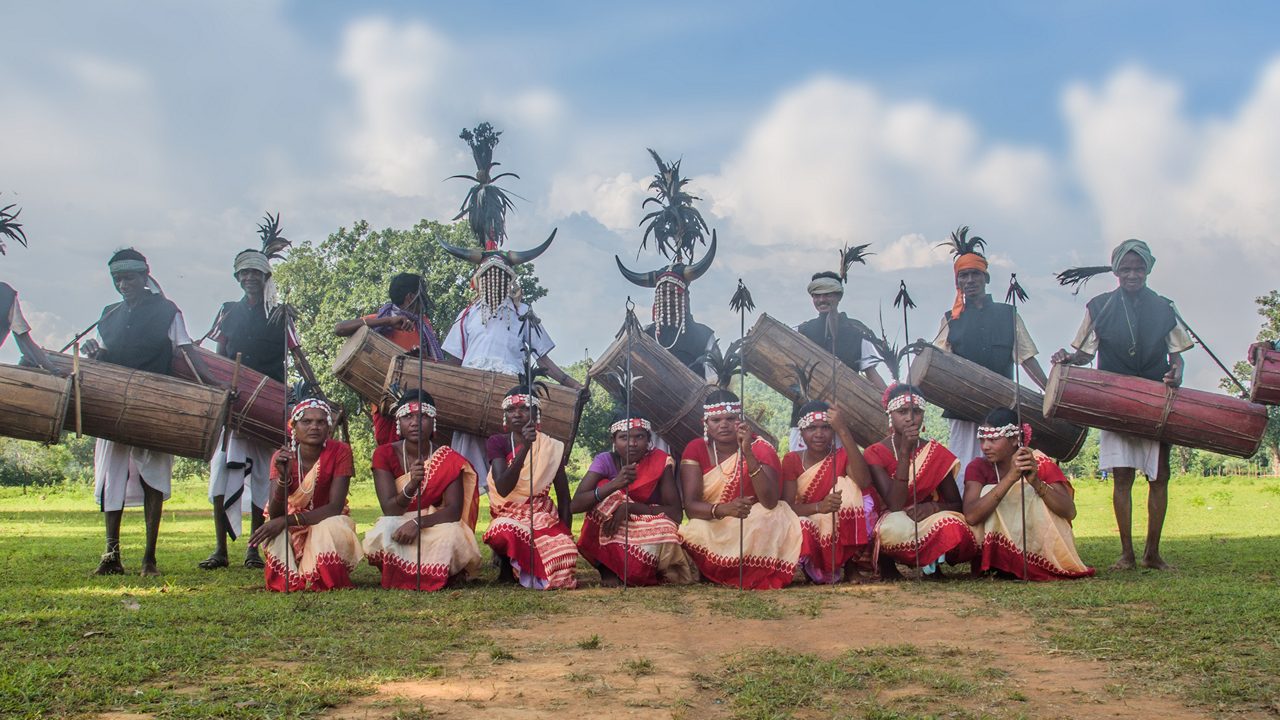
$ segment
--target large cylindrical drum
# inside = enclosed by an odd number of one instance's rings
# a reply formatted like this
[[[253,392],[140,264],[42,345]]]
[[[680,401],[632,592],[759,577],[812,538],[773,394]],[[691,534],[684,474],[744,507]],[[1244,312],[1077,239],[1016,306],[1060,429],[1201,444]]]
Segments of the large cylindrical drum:
[[[72,379],[29,368],[0,364],[0,436],[4,436],[53,444],[59,441],[72,392]]]
[[[935,347],[927,347],[912,361],[910,382],[919,388],[928,401],[968,421],[981,423],[991,410],[1000,407],[1013,408],[1016,390],[1023,421],[1032,427],[1032,446],[1049,456],[1064,462],[1073,458],[1083,445],[1087,436],[1087,429],[1060,419],[1046,418],[1043,413],[1044,396],[1035,390],[1024,386],[1018,389],[1013,381],[959,356]]]
[[[619,404],[626,400],[620,380],[624,376],[629,349],[633,382],[630,402],[634,411],[651,421],[656,434],[667,442],[674,457],[679,457],[688,443],[703,435],[703,400],[717,388],[696,375],[675,356],[638,328],[631,333],[630,343],[625,332],[593,363],[589,373],[591,380],[605,388]],[[756,422],[748,417],[748,423],[754,433],[776,446],[776,439]]]
[[[1064,365],[1054,366],[1046,390],[1044,415],[1084,425],[1178,445],[1240,457],[1250,457],[1257,451],[1267,424],[1267,412],[1264,406],[1226,395],[1183,388],[1172,388],[1160,382],[1083,367]]]
[[[1270,350],[1264,350],[1256,360],[1252,377],[1250,396],[1250,401],[1266,405],[1280,405],[1280,351]]]
[[[389,409],[392,402],[385,389],[386,379],[394,358],[406,352],[396,343],[365,326],[360,328],[345,342],[335,359],[332,368],[336,377],[369,403],[376,405],[385,412]]]
[[[803,402],[800,391],[802,375],[807,375],[812,399],[825,401],[837,408],[846,420],[854,439],[865,447],[883,439],[889,431],[882,401],[882,393],[864,377],[834,358],[832,354],[790,327],[763,313],[746,337],[743,344],[743,367],[770,387],[794,402]]]
[[[231,428],[238,432],[276,446],[282,446],[288,439],[284,416],[288,390],[284,384],[240,364],[236,388],[237,393],[231,403]],[[185,380],[207,384],[210,380],[229,385],[235,374],[236,361],[203,348],[195,347],[194,351],[203,361],[210,373],[210,378],[197,378],[195,369],[180,350],[176,350],[173,365],[174,375]]]
[[[422,387],[433,397],[437,410],[437,424],[442,430],[459,431],[483,437],[504,432],[502,402],[507,391],[523,382],[518,376],[427,361],[422,364]],[[579,391],[562,385],[546,384],[544,396],[540,396],[540,412],[542,431],[570,446],[575,436]],[[419,388],[419,364],[417,359],[403,354],[394,358],[384,381],[384,394],[391,398],[393,386],[402,391]]]
[[[228,412],[228,392],[168,376],[82,358],[79,365],[82,428],[88,435],[143,448],[207,461],[213,455]],[[72,368],[72,357],[59,353],[49,353],[50,360],[59,369],[70,372]],[[74,425],[74,401],[68,405],[66,425]]]

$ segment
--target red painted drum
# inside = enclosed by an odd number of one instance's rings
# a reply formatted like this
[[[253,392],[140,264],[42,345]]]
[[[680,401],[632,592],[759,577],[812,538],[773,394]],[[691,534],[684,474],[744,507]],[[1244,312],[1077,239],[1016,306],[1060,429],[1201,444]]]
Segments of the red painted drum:
[[[1212,451],[1239,457],[1249,457],[1258,450],[1267,422],[1267,411],[1263,406],[1230,396],[1184,388],[1171,388],[1160,382],[1078,366],[1056,365],[1052,371],[1045,394],[1044,415],[1091,427],[1124,433],[1181,446]]]
[[[1254,367],[1251,384],[1250,401],[1266,405],[1280,405],[1280,351],[1266,350],[1261,353]]]
[[[237,392],[231,408],[231,429],[276,446],[284,445],[288,439],[285,429],[285,405],[287,397],[287,389],[285,385],[241,364],[238,377]],[[195,347],[194,351],[203,359],[214,381],[230,385],[235,369],[235,361],[203,348]],[[175,350],[172,368],[175,376],[193,382],[207,383],[211,378],[199,379],[191,364],[179,350]]]

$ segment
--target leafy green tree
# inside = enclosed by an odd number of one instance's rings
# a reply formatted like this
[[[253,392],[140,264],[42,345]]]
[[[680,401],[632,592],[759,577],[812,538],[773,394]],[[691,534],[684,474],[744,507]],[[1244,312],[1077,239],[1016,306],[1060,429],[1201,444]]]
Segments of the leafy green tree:
[[[465,222],[449,224],[423,220],[409,230],[385,229],[375,232],[363,219],[349,228],[340,228],[319,244],[304,242],[294,247],[286,260],[277,266],[274,275],[283,299],[295,309],[302,345],[328,397],[349,410],[353,446],[357,457],[369,457],[373,451],[372,428],[360,398],[333,377],[331,366],[345,340],[334,335],[333,328],[340,321],[371,313],[388,300],[387,290],[391,277],[404,271],[423,275],[428,316],[442,342],[453,322],[474,297],[470,282],[474,266],[441,250],[438,239],[457,245],[471,244],[471,231]],[[526,303],[545,297],[546,291],[540,284],[531,263],[515,268]],[[357,463],[358,473],[367,476],[366,464]]]

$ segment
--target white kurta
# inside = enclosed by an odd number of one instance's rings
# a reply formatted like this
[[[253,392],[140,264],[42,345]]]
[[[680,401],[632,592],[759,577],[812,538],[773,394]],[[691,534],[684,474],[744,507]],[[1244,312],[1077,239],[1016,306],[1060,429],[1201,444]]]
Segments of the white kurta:
[[[167,453],[149,450],[99,438],[96,442],[94,454],[95,499],[103,512],[117,511],[143,504],[143,484],[162,493],[165,500],[170,497],[173,456]],[[169,339],[175,347],[193,344],[180,311],[175,314],[168,333]],[[99,334],[99,344],[104,342]]]
[[[521,302],[517,307],[509,297],[492,317],[476,302],[465,309],[451,328],[442,347],[445,352],[461,359],[463,367],[520,375],[524,367],[524,322],[519,318],[529,312],[529,306]],[[487,473],[480,470],[489,468],[484,447],[486,438],[454,431],[451,447],[465,457],[479,473],[483,492]],[[530,342],[535,359],[548,353],[556,346],[542,325],[534,325],[530,330]]]

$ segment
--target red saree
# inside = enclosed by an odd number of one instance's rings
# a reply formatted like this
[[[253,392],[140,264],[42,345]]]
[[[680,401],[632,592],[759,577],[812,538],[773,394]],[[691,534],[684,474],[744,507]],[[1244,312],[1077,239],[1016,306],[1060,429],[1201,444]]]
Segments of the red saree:
[[[875,554],[886,553],[898,563],[914,567],[926,567],[944,558],[950,564],[970,562],[978,556],[978,540],[960,512],[941,511],[915,523],[904,511],[884,513],[875,527]],[[892,449],[882,441],[867,448],[864,455],[867,464],[882,467],[894,482],[908,482],[909,497],[907,507],[911,507],[916,503],[935,502],[941,499],[938,490],[942,482],[958,469],[958,459],[938,442],[930,440],[918,447],[911,458],[911,480],[895,478],[898,463]]]

